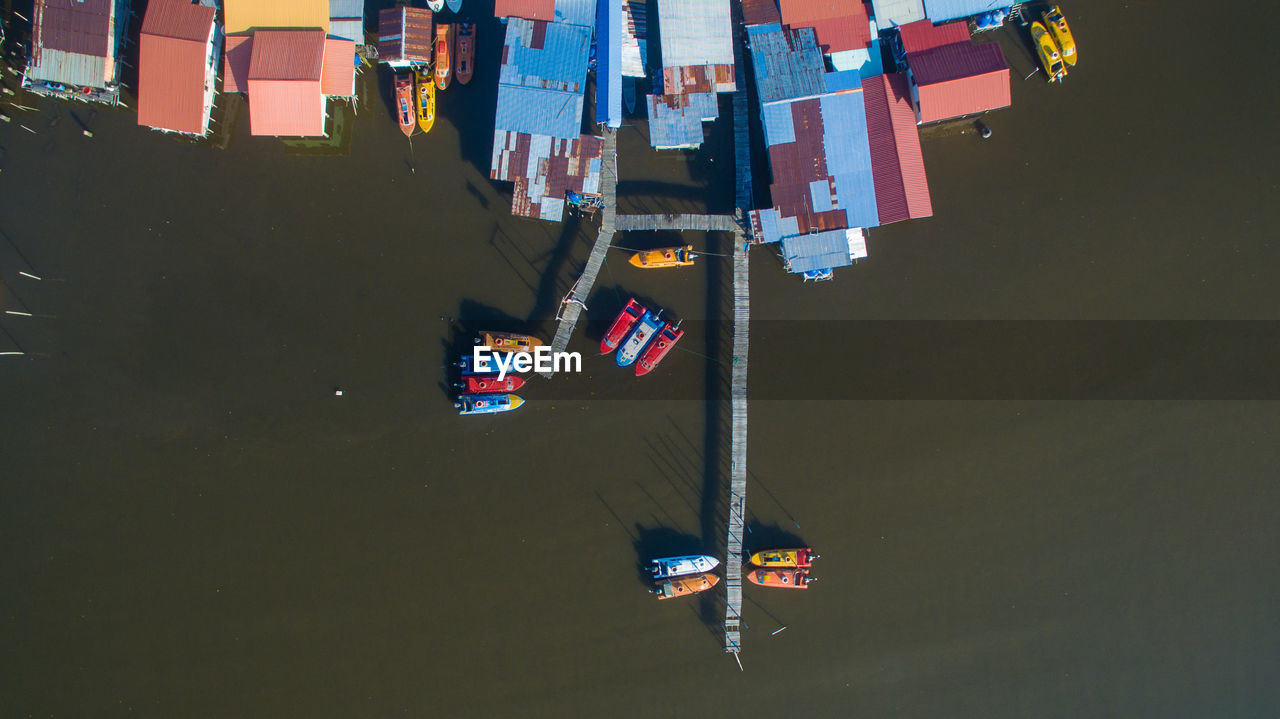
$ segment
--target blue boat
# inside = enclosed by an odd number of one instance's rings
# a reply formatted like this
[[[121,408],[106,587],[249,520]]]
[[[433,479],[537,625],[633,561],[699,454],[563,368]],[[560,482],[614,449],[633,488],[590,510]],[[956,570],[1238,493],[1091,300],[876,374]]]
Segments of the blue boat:
[[[505,412],[517,409],[525,402],[522,398],[514,394],[483,394],[479,395],[460,395],[455,405],[461,415],[488,414]]]
[[[456,367],[460,368],[460,374],[464,376],[473,375],[497,374],[496,355],[508,355],[511,353],[492,353],[489,362],[489,369],[482,371],[475,371],[472,366],[473,355],[469,354],[462,355],[460,361],[456,363]],[[507,374],[518,374],[514,368],[508,370]],[[505,356],[503,361],[507,361]]]
[[[647,310],[620,346],[615,357],[618,366],[625,367],[634,363],[649,343],[656,335],[658,330],[663,324],[659,318],[661,309],[656,314]]]

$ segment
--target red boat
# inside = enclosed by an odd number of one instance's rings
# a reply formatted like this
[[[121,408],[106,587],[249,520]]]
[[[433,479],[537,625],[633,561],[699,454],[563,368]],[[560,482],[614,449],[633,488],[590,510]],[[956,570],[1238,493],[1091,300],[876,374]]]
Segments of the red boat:
[[[462,378],[466,381],[459,383],[458,388],[464,390],[468,394],[507,393],[520,389],[525,384],[525,379],[515,375],[508,375],[500,381],[497,374],[488,374],[484,375],[469,375]]]
[[[646,309],[635,298],[631,298],[615,320],[601,341],[601,354],[607,354],[613,351],[645,313]]]
[[[678,329],[678,325],[673,326],[670,322],[666,324],[658,334],[656,340],[651,342],[637,361],[635,372],[638,377],[646,374],[656,367],[684,334],[683,330]]]

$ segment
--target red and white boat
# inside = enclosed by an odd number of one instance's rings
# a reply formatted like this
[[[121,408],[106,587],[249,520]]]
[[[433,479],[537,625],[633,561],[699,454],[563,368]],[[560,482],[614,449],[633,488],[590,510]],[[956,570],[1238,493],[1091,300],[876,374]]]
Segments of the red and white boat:
[[[646,308],[633,297],[629,300],[627,304],[615,319],[601,341],[601,354],[607,354],[613,351],[639,320],[646,313]]]
[[[464,382],[457,383],[457,387],[470,394],[508,393],[520,389],[525,383],[525,378],[509,374],[500,381],[497,374],[487,374],[485,375],[471,375],[463,377]]]
[[[683,335],[684,331],[679,329],[678,325],[666,324],[655,339],[644,350],[636,364],[635,375],[640,376],[645,375],[657,366]]]

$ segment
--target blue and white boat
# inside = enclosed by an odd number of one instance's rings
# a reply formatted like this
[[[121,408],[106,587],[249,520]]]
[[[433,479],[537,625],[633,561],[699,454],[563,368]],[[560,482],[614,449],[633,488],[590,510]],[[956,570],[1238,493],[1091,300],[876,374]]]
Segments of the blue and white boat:
[[[644,314],[636,324],[621,345],[616,354],[616,362],[618,366],[624,367],[632,365],[652,339],[656,336],[657,330],[663,326],[663,322],[659,318],[661,310],[656,313],[646,310]]]
[[[459,409],[459,415],[488,414],[505,412],[517,409],[525,402],[522,398],[514,394],[472,394],[470,395],[460,395],[454,406]]]
[[[497,374],[498,370],[496,360],[499,355],[503,355],[503,362],[509,361],[507,357],[510,353],[501,353],[495,352],[490,355],[489,363],[489,368],[482,371],[477,371],[472,367],[473,355],[469,354],[462,355],[460,361],[456,363],[456,367],[460,368],[460,374],[464,376],[472,375]],[[507,374],[520,374],[512,367],[507,370]]]
[[[656,580],[668,578],[709,572],[715,569],[719,564],[719,560],[709,555],[688,555],[674,557],[660,558],[651,560],[651,570]]]

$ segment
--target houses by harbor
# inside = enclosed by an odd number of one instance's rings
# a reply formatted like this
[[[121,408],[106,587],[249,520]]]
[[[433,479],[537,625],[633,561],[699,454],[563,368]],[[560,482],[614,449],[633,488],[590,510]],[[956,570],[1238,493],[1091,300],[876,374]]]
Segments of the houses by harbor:
[[[130,15],[128,0],[36,0],[33,8],[32,27],[27,66],[22,77],[22,86],[33,93],[51,97],[104,103],[114,105],[120,103],[121,53]]]

